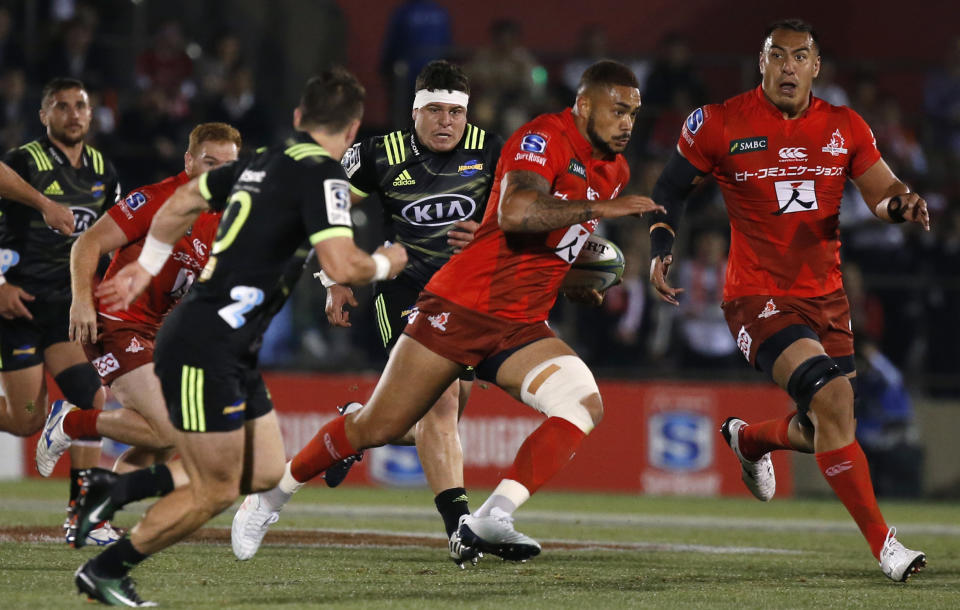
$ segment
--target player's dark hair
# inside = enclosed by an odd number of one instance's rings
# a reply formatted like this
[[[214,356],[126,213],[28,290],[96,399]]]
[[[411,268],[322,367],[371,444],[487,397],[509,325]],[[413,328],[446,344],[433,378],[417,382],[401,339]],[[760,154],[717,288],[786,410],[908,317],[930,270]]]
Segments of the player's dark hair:
[[[600,60],[586,69],[581,77],[577,90],[578,96],[588,89],[600,86],[625,86],[639,89],[639,83],[634,73],[625,65],[619,62],[611,60]]]
[[[219,122],[210,122],[197,125],[191,132],[189,136],[189,144],[188,149],[192,154],[196,152],[198,147],[205,142],[230,142],[236,145],[238,149],[242,148],[242,141],[240,132],[235,128],[227,123]]]
[[[775,30],[782,29],[809,34],[816,48],[817,54],[820,54],[821,48],[818,35],[811,24],[800,19],[794,18],[789,19],[784,19],[776,21],[768,25],[763,35],[761,48],[765,45],[767,40]]]
[[[343,130],[352,121],[361,117],[363,113],[365,93],[365,89],[349,71],[341,67],[334,67],[309,79],[306,84],[299,105],[301,116],[300,128],[308,131],[320,128],[336,133]]]
[[[430,62],[421,70],[416,79],[415,90],[419,91],[424,89],[432,91],[439,90],[446,90],[459,91],[469,94],[470,88],[468,77],[460,67],[445,60],[435,60]]]
[[[57,77],[48,82],[43,88],[41,98],[41,105],[45,105],[48,99],[55,94],[65,90],[77,89],[86,90],[85,86],[82,81],[73,78],[63,77]]]

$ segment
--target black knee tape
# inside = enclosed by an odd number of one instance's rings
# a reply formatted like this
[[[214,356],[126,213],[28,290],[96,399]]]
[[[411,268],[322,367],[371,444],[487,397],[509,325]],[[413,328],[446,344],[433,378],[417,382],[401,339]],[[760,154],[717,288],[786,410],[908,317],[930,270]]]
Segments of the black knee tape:
[[[795,369],[788,382],[788,392],[797,404],[798,415],[802,424],[814,428],[808,416],[809,407],[813,397],[820,389],[835,378],[844,376],[843,372],[833,359],[825,355],[820,355],[808,359],[802,363]]]
[[[96,396],[102,386],[100,378],[93,366],[89,362],[72,366],[64,370],[54,378],[58,386],[68,401],[82,409],[93,409]]]

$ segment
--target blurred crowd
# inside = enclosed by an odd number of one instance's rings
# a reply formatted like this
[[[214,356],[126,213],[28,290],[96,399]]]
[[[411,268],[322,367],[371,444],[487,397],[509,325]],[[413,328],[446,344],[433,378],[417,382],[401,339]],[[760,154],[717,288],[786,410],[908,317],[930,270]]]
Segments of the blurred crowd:
[[[152,182],[180,171],[186,134],[199,121],[225,121],[239,128],[247,145],[257,146],[279,140],[288,134],[289,103],[272,93],[271,68],[229,23],[193,32],[182,20],[165,16],[140,29],[146,35],[130,42],[130,3],[73,0],[34,0],[0,5],[0,144],[6,151],[40,135],[39,90],[50,76],[72,76],[85,81],[97,107],[91,140],[116,164],[125,189]],[[841,214],[846,278],[856,331],[912,388],[943,396],[960,397],[960,357],[960,206],[960,36],[944,52],[942,65],[929,65],[918,108],[906,113],[898,98],[881,89],[870,69],[825,61],[814,94],[834,104],[849,104],[870,123],[885,159],[899,177],[927,198],[934,219],[932,232],[884,224],[874,219],[854,188],[848,189]],[[673,279],[687,290],[679,309],[657,304],[647,284],[648,246],[646,221],[624,220],[603,225],[599,230],[621,246],[629,263],[623,283],[609,290],[603,307],[591,310],[559,301],[551,323],[602,376],[642,377],[683,376],[759,379],[742,361],[719,310],[728,238],[726,214],[717,188],[709,181],[692,197],[677,245]],[[368,134],[408,126],[415,74],[431,59],[443,57],[463,63],[471,78],[470,121],[505,136],[538,113],[560,110],[572,102],[579,75],[592,61],[611,56],[603,26],[585,25],[569,56],[543,56],[524,45],[523,24],[509,19],[493,20],[482,47],[467,49],[455,44],[448,10],[429,0],[410,0],[397,6],[384,33],[379,71],[389,98],[390,125],[365,125]],[[633,174],[632,191],[649,194],[667,156],[675,146],[683,119],[699,105],[723,101],[707,87],[704,69],[682,33],[666,33],[650,56],[615,57],[632,67],[642,84],[643,108],[628,155]],[[353,329],[330,330],[323,313],[324,290],[306,275],[300,289],[270,330],[262,356],[266,366],[291,368],[379,368],[382,358],[368,300],[362,299]],[[355,209],[355,220],[370,247],[382,239],[376,210]],[[744,53],[742,91],[758,84],[755,54]],[[336,13],[336,2],[327,2],[324,9]]]

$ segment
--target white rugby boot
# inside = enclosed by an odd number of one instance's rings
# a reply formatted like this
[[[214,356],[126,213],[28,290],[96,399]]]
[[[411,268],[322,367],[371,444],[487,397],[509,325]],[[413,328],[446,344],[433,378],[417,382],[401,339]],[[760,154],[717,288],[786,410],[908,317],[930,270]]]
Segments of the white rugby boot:
[[[913,574],[917,573],[926,566],[926,558],[923,552],[906,549],[896,538],[896,527],[890,527],[880,554],[880,560],[879,564],[884,574],[889,578],[897,582],[906,582]]]
[[[727,443],[733,451],[741,464],[742,479],[748,488],[757,499],[765,502],[770,500],[774,497],[776,489],[776,480],[771,458],[769,452],[756,461],[749,460],[744,457],[739,447],[739,433],[742,428],[748,425],[744,420],[734,417],[730,417],[725,420],[721,427],[720,431]]]

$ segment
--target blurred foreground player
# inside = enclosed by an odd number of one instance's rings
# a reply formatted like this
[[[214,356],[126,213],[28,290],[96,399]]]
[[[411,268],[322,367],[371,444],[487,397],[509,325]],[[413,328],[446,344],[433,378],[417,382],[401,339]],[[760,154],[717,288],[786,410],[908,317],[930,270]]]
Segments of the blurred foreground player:
[[[179,188],[156,214],[139,258],[98,287],[97,294],[109,308],[127,308],[162,268],[177,241],[204,210],[223,210],[223,217],[205,269],[181,304],[172,311],[158,333],[154,362],[174,430],[174,442],[190,481],[159,499],[127,536],[77,569],[75,581],[80,591],[106,604],[142,605],[128,573],[148,557],[180,540],[232,504],[238,495],[274,488],[284,471],[284,448],[272,402],[255,364],[263,334],[276,310],[277,296],[287,285],[277,286],[302,243],[310,241],[324,269],[335,282],[361,284],[393,277],[407,264],[403,246],[382,247],[372,256],[355,247],[350,219],[349,183],[339,161],[354,139],[362,117],[364,89],[350,73],[336,68],[309,80],[294,115],[295,139],[270,148],[253,157],[203,174]],[[117,509],[111,477],[85,477],[77,512],[77,538],[81,539],[86,524]]]
[[[184,171],[163,181],[134,190],[75,242],[71,252],[72,304],[70,310],[70,339],[84,346],[89,359],[124,408],[112,410],[81,410],[66,405],[63,417],[49,422],[35,454],[40,475],[49,477],[61,455],[73,439],[98,434],[133,446],[116,460],[114,471],[123,473],[156,463],[162,472],[173,448],[173,431],[153,364],[154,342],[163,319],[189,289],[205,265],[217,230],[220,213],[201,213],[186,235],[176,242],[173,254],[144,293],[128,310],[108,312],[105,305],[96,303],[93,295],[95,268],[102,255],[117,251],[103,279],[107,281],[141,253],[153,216],[178,187],[207,171],[236,160],[242,142],[238,130],[224,123],[203,123],[192,130],[184,160]],[[175,477],[180,485],[187,481],[180,466],[156,487],[151,483],[143,497],[163,494],[173,488]],[[137,495],[139,474],[126,484]],[[70,530],[67,543],[73,543]]]
[[[487,203],[503,139],[467,123],[469,83],[461,68],[440,59],[428,64],[418,76],[412,113],[413,129],[393,132],[355,144],[342,159],[357,203],[373,193],[380,203],[384,225],[389,237],[408,248],[409,263],[397,278],[375,284],[375,306],[381,338],[388,353],[397,342],[421,291],[436,271],[472,240]],[[394,444],[416,444],[425,475],[445,525],[450,557],[461,568],[466,560],[476,561],[476,550],[464,548],[457,533],[460,516],[470,513],[463,475],[463,457],[457,425],[469,396],[475,373],[470,369],[449,387],[421,420]],[[277,514],[313,469],[302,467],[311,457],[306,449],[289,463],[277,489],[247,498],[235,515],[232,534],[233,551],[239,559],[249,559],[256,553],[267,527],[278,519]],[[337,326],[351,326],[345,305],[358,305],[349,287],[331,283],[320,275],[328,289],[326,310],[329,322]],[[323,473],[329,487],[337,486],[357,458],[349,456]],[[343,411],[360,408],[360,403],[349,403]]]
[[[628,144],[640,103],[638,84],[630,70],[617,62],[601,61],[583,73],[574,108],[559,113],[540,116],[517,131],[505,145],[484,218],[474,240],[435,273],[421,295],[371,397],[363,409],[325,424],[299,455],[297,480],[305,481],[360,450],[385,444],[407,432],[469,366],[475,366],[478,376],[494,382],[515,397],[548,417],[523,443],[508,474],[488,500],[474,513],[461,517],[458,531],[463,544],[512,560],[524,560],[541,552],[538,542],[514,530],[512,513],[567,463],[582,440],[602,417],[602,401],[592,373],[567,344],[557,338],[545,322],[564,276],[599,220],[662,209],[647,197],[619,195],[630,179],[627,163],[620,154]]]
[[[819,43],[811,26],[797,19],[773,23],[766,32],[759,61],[763,84],[726,102],[697,109],[687,118],[676,150],[654,187],[654,197],[668,209],[666,217],[651,217],[651,280],[662,300],[676,305],[679,292],[664,280],[672,260],[671,249],[686,197],[705,174],[712,173],[723,191],[731,226],[731,245],[722,305],[729,328],[748,362],[766,373],[796,401],[798,411],[784,418],[749,425],[735,417],[726,420],[720,431],[740,461],[745,482],[756,497],[767,502],[775,493],[775,479],[769,452],[780,448],[815,454],[821,472],[858,525],[886,577],[902,582],[925,565],[925,554],[905,548],[885,522],[876,502],[865,456],[855,438],[854,402],[856,382],[850,316],[839,265],[839,209],[845,181],[851,178],[876,216],[888,222],[914,221],[929,231],[929,217],[925,201],[896,178],[882,159],[869,128],[858,114],[846,107],[835,107],[811,95],[811,86],[820,69]]]

